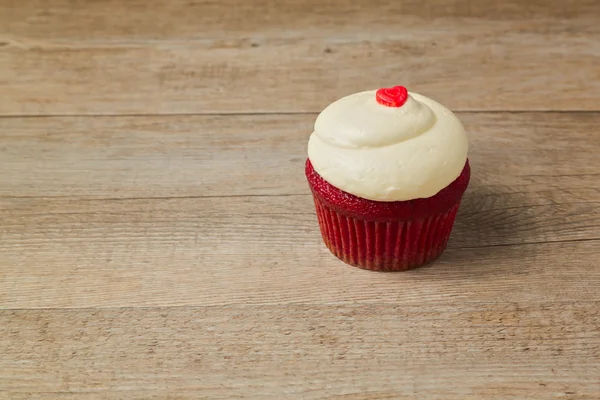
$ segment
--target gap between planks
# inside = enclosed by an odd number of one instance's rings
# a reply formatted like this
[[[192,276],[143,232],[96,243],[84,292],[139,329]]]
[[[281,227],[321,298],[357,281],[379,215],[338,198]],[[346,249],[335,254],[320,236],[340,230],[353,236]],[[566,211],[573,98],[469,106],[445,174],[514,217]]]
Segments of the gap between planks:
[[[275,116],[290,115],[318,115],[320,112],[308,111],[267,111],[263,112],[222,112],[216,113],[212,112],[204,113],[200,112],[182,113],[125,113],[119,114],[115,113],[99,114],[58,114],[8,114],[4,115],[0,114],[0,119],[5,118],[69,118],[74,117],[97,118],[142,117],[176,117],[199,116],[267,116],[271,115]],[[586,110],[582,109],[568,110],[549,109],[543,110],[536,109],[500,110],[470,109],[453,109],[452,113],[475,114],[499,114],[503,113],[514,114],[524,114],[528,113],[539,114],[593,114],[600,113],[600,108],[595,110]]]

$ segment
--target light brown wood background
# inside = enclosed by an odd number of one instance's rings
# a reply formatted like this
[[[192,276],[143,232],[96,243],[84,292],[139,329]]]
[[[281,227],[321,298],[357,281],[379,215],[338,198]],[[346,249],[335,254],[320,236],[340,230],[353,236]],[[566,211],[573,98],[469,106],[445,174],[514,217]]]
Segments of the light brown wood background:
[[[0,0],[0,399],[599,399],[600,387],[600,1],[519,0],[347,1],[187,0],[153,1]],[[349,267],[335,259],[322,244],[303,170],[307,139],[317,112],[335,99],[353,92],[402,83],[455,109],[468,130],[473,177],[448,248],[441,259],[428,267],[400,274],[373,273]]]

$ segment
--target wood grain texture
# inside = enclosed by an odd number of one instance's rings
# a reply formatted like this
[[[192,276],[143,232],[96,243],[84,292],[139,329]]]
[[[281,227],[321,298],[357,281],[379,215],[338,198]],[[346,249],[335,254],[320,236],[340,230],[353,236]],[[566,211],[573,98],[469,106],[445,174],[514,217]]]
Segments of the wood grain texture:
[[[404,274],[374,274],[348,267],[333,257],[323,245],[307,198],[301,202],[306,214],[281,206],[269,209],[259,202],[246,202],[245,215],[254,210],[255,215],[245,216],[240,208],[204,207],[198,202],[191,211],[180,203],[162,203],[163,207],[179,209],[179,213],[161,211],[143,204],[117,205],[80,213],[75,209],[62,215],[17,216],[4,227],[1,248],[3,257],[0,302],[6,308],[216,305],[233,304],[261,304],[379,302],[403,304],[430,304],[447,299],[453,303],[492,301],[594,300],[600,288],[598,214],[583,214],[571,229],[587,224],[583,220],[593,218],[596,229],[579,228],[583,232],[573,235],[568,229],[552,234],[553,243],[540,243],[550,239],[535,232],[545,223],[548,230],[560,223],[573,224],[563,216],[548,222],[539,222],[551,209],[512,229],[503,226],[503,220],[478,222],[461,214],[449,247],[440,260],[428,268]],[[515,217],[507,213],[507,221]]]
[[[0,156],[3,166],[0,188],[0,197],[135,198],[172,197],[195,197],[309,194],[303,173],[307,141],[317,115],[307,115],[186,116],[29,118],[2,118],[0,124],[3,138],[0,142]],[[524,194],[537,192],[541,202],[545,195],[583,201],[597,201],[600,188],[600,134],[596,133],[600,122],[600,113],[458,113],[468,132],[470,143],[470,159],[474,169],[473,184],[493,194],[501,193]]]
[[[471,159],[474,173],[447,252],[434,267],[392,278],[348,268],[331,256],[321,243],[310,194],[303,174],[306,140],[312,116],[192,116],[96,118],[8,118],[1,120],[5,134],[0,156],[5,165],[0,201],[1,241],[4,269],[0,289],[0,304],[10,308],[251,304],[330,303],[357,301],[416,303],[437,302],[446,297],[466,302],[497,298],[519,300],[595,299],[600,286],[598,255],[600,244],[600,197],[599,160],[600,142],[592,132],[600,121],[600,113],[530,113],[460,114],[471,135]]]
[[[435,398],[446,399],[594,399],[600,397],[600,306],[599,302],[480,302],[475,305],[442,301],[431,305],[377,304],[267,306],[91,310],[48,310],[0,311],[0,385],[4,390],[0,395],[7,399],[89,399],[112,398],[143,399],[381,399]]]
[[[401,83],[430,96],[457,110],[600,110],[600,27],[600,3],[594,0],[580,0],[567,3],[558,0],[508,1],[435,0],[427,3],[412,0],[399,2],[364,0],[348,2],[314,0],[298,2],[246,1],[113,1],[83,2],[71,0],[38,1],[4,1],[0,8],[0,115],[205,113],[316,112],[335,99],[353,92]]]
[[[446,399],[538,399],[597,400],[600,395],[600,137],[600,3],[596,1],[356,0],[352,1],[188,0],[156,1],[0,0],[0,399]],[[473,175],[446,252],[431,266],[399,274],[374,273],[345,266],[323,246],[303,170],[307,141],[317,113],[331,101],[349,93],[401,82],[454,108],[468,130]]]

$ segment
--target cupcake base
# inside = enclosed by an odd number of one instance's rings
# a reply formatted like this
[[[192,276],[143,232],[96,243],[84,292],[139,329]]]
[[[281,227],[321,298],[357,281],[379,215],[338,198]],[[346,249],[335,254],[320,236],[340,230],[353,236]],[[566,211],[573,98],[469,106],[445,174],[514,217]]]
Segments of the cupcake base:
[[[447,187],[431,198],[396,202],[378,202],[360,198],[335,188],[320,177],[307,160],[306,174],[313,193],[314,201],[322,237],[326,245],[335,256],[352,266],[375,271],[402,271],[421,266],[439,257],[446,248],[462,196],[467,187],[470,176],[470,170],[468,162],[459,177]]]
[[[426,218],[415,220],[404,220],[386,222],[360,219],[346,215],[340,214],[315,197],[315,205],[322,236],[326,245],[333,254],[346,263],[356,267],[377,271],[402,271],[423,265],[438,258],[446,247],[458,209],[459,205],[455,205],[445,213]]]

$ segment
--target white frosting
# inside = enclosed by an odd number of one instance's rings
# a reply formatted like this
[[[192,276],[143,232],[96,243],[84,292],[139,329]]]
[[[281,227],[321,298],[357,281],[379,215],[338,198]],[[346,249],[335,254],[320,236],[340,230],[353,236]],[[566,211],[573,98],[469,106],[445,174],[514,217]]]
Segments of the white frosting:
[[[376,102],[376,91],[367,91],[345,97],[329,105],[316,119],[314,131],[310,137],[308,145],[308,156],[316,172],[327,181],[339,189],[363,198],[379,201],[400,201],[431,197],[454,181],[460,174],[466,162],[468,146],[466,134],[461,123],[451,111],[433,100],[415,93],[410,93],[406,103],[400,107],[387,107]]]

